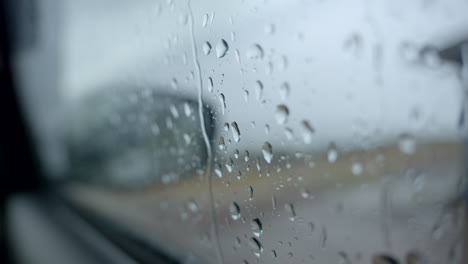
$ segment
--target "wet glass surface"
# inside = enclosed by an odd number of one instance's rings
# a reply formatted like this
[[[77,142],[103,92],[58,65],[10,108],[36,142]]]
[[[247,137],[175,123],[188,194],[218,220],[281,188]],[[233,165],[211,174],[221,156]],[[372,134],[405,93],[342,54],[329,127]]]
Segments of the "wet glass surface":
[[[189,263],[440,263],[464,263],[465,217],[464,199],[466,158],[464,153],[466,69],[463,65],[440,57],[439,53],[468,27],[468,3],[461,1],[191,1],[65,1],[52,9],[45,1],[37,10],[45,16],[58,12],[59,27],[45,18],[39,21],[44,31],[58,34],[53,44],[40,42],[34,50],[19,52],[16,58],[17,76],[30,76],[21,83],[43,149],[43,155],[55,181],[66,182],[61,188],[71,200],[124,226],[144,240]],[[46,73],[54,77],[43,79],[30,74],[31,68],[51,59],[55,63]],[[49,93],[33,97],[37,84]],[[54,94],[52,102],[38,100]]]

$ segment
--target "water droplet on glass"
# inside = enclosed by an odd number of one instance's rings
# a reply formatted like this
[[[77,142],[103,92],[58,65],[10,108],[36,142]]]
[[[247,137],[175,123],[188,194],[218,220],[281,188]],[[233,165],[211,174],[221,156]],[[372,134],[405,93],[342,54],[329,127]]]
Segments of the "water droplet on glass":
[[[282,125],[286,123],[288,119],[289,114],[289,110],[286,105],[281,104],[276,107],[275,116],[275,118],[278,124]]]
[[[225,148],[225,142],[223,137],[221,136],[218,142],[218,146],[220,150],[224,150]]]
[[[173,117],[177,119],[178,117],[179,119],[179,113],[175,105],[171,105],[170,107],[170,111]]]
[[[190,135],[189,135],[185,133],[184,133],[183,137],[186,144],[189,145],[191,143],[191,139]]]
[[[246,103],[248,103],[249,95],[249,94],[248,90],[245,90],[244,88],[243,92],[243,96]]]
[[[172,79],[170,84],[172,89],[177,89],[178,88],[178,84],[177,79],[174,78]]]
[[[226,105],[225,101],[225,97],[223,93],[221,93],[219,97],[219,102],[220,100],[222,113],[223,115],[225,112]]]
[[[327,231],[325,227],[326,226],[322,226],[320,237],[320,242],[322,250],[323,249],[326,247],[327,239],[328,238]]]
[[[304,143],[309,144],[312,142],[312,137],[315,131],[313,127],[310,125],[308,121],[304,120],[301,123],[301,127],[302,135]]]
[[[362,52],[362,40],[361,35],[360,35],[357,33],[353,33],[345,40],[343,46],[345,51],[352,53],[355,56],[359,56]]]
[[[254,237],[250,239],[248,244],[249,244],[250,247],[255,255],[255,256],[260,257],[262,255],[263,251],[263,247],[261,243],[255,238]]]
[[[273,155],[272,148],[271,144],[269,142],[265,142],[263,145],[262,149],[262,153],[264,158],[267,163],[271,163]]]
[[[264,52],[262,48],[259,44],[253,44],[247,49],[246,56],[250,59],[262,59],[264,55]]]
[[[424,173],[420,173],[414,178],[413,183],[413,184],[415,191],[419,191],[423,190],[426,182],[426,175]]]
[[[228,132],[230,129],[229,123],[225,122],[223,126],[224,130],[224,131]]]
[[[231,158],[225,165],[228,172],[231,173],[232,173],[233,169],[234,169],[233,166],[233,162]]]
[[[258,218],[252,219],[251,226],[253,233],[256,237],[260,237],[261,236],[263,232],[262,223]]]
[[[237,160],[239,157],[239,151],[236,149],[234,153],[234,156]]]
[[[244,159],[246,163],[249,159],[249,153],[246,149],[244,153]]]
[[[279,94],[282,101],[286,100],[289,96],[290,91],[290,87],[288,83],[286,82],[285,82],[281,84],[279,88]]]
[[[334,163],[338,159],[338,155],[339,155],[335,144],[332,141],[329,146],[327,155],[327,159],[329,163]]]
[[[442,60],[439,55],[439,50],[435,47],[430,45],[425,47],[421,50],[421,55],[425,64],[430,67],[431,67],[435,68],[440,66],[442,64]]]
[[[214,87],[212,78],[210,77],[208,77],[207,84],[207,89],[210,93],[212,92]]]
[[[207,40],[203,45],[203,51],[205,55],[209,55],[211,51],[212,46],[211,45]]]
[[[272,209],[275,210],[276,210],[277,206],[276,208],[277,202],[276,204],[276,199],[273,195],[271,198],[272,202]]]
[[[416,144],[415,140],[411,135],[407,134],[403,134],[399,136],[399,140],[398,145],[400,151],[405,154],[412,154],[415,152],[416,148]]]
[[[233,136],[235,142],[239,142],[240,140],[240,136],[241,136],[238,126],[236,122],[232,122],[231,124],[231,128]]]
[[[286,203],[284,206],[285,209],[289,216],[289,219],[292,221],[294,221],[296,217],[296,211],[295,213],[294,205],[289,203]]]
[[[263,91],[263,85],[261,81],[257,80],[254,84],[254,89],[255,95],[257,100],[260,101],[262,97]]]
[[[187,117],[190,117],[192,114],[192,108],[189,102],[184,102],[184,112]]]
[[[221,58],[225,56],[229,49],[229,46],[227,42],[223,39],[221,39],[216,45],[216,54],[217,58]]]
[[[239,205],[235,202],[233,202],[229,207],[229,209],[231,216],[233,220],[237,220],[240,219],[240,209]]]
[[[270,132],[270,127],[267,123],[264,128],[265,129],[265,133],[268,135]]]
[[[302,198],[307,199],[311,197],[309,190],[305,189],[306,188],[301,188],[300,193],[302,197]]]
[[[357,176],[362,174],[363,170],[363,166],[361,162],[357,161],[356,161],[352,163],[351,170],[353,175]]]
[[[192,213],[194,213],[198,212],[199,208],[198,204],[193,200],[190,200],[189,202],[188,200],[187,207]]]
[[[231,32],[231,40],[234,42],[236,42],[236,36],[235,32]]]
[[[222,172],[222,168],[221,165],[220,165],[217,163],[215,163],[214,168],[214,170],[216,174],[219,178],[222,178],[223,176]]]
[[[208,13],[207,15],[206,13],[203,17],[203,21],[202,24],[203,28],[206,28],[208,23],[209,17]]]
[[[254,190],[252,186],[248,186],[249,200],[253,200],[253,194]]]
[[[289,140],[293,140],[294,138],[293,130],[289,128],[285,128],[284,132],[285,134],[287,139]]]
[[[240,65],[241,63],[240,53],[238,49],[236,49],[235,52],[235,57],[238,64]]]

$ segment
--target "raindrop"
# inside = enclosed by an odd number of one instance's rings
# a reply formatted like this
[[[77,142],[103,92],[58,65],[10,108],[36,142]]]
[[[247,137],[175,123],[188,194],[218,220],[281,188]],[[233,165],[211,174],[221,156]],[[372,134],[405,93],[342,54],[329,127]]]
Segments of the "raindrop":
[[[226,105],[225,101],[225,97],[223,93],[221,93],[219,97],[219,102],[220,100],[222,113],[223,115],[225,112]]]
[[[237,220],[240,219],[240,209],[239,205],[235,202],[234,202],[230,205],[229,209],[231,216],[233,220]]]
[[[362,46],[362,40],[361,36],[357,33],[353,33],[346,39],[343,45],[345,51],[352,53],[354,56],[358,56],[361,54]]]
[[[442,61],[439,55],[439,51],[436,47],[432,46],[425,46],[421,51],[421,55],[425,64],[430,67],[434,67],[433,68],[440,66],[442,63]]]
[[[264,158],[267,162],[267,163],[271,163],[273,155],[272,148],[271,144],[269,142],[265,142],[263,145],[262,149],[262,153]]]
[[[207,84],[208,82],[207,88],[210,93],[212,92],[214,87],[212,78],[210,77],[208,77],[208,81]]]
[[[286,136],[287,139],[289,140],[293,140],[294,137],[293,130],[289,128],[285,128],[284,132]]]
[[[271,256],[272,258],[276,258],[277,256],[277,252],[274,250],[271,251]]]
[[[262,48],[259,44],[253,44],[247,49],[246,56],[250,59],[262,59],[264,55],[264,52]]]
[[[260,164],[260,160],[257,156],[256,161],[256,167],[259,172],[260,172],[261,168]]]
[[[230,174],[232,172],[234,168],[233,167],[233,162],[231,158],[225,165],[227,169],[227,170]]]
[[[234,153],[234,156],[237,160],[239,157],[239,151],[236,149]]]
[[[289,110],[286,105],[282,104],[276,107],[275,116],[275,118],[278,124],[282,125],[286,123],[288,119],[289,114]]]
[[[320,241],[321,247],[323,250],[326,246],[327,238],[328,238],[327,231],[325,227],[326,226],[322,226],[321,234],[320,237]]]
[[[305,189],[306,188],[301,188],[300,193],[302,198],[307,199],[311,197],[309,190]]]
[[[192,110],[191,106],[189,102],[184,102],[184,112],[187,117],[191,116],[192,114]]]
[[[339,264],[351,264],[351,260],[349,258],[347,253],[341,251],[341,252],[338,253],[338,254],[340,258]]]
[[[255,255],[255,256],[260,257],[262,255],[263,251],[263,247],[259,241],[255,238],[254,237],[249,240],[249,243],[248,243],[252,250]]]
[[[244,159],[246,163],[249,159],[249,153],[246,149],[244,153]]]
[[[216,45],[216,54],[217,58],[221,58],[225,56],[229,49],[228,43],[223,39],[221,39]]]
[[[258,218],[252,219],[251,226],[253,233],[256,237],[260,237],[261,236],[263,232],[262,223]]]
[[[357,161],[353,162],[353,163],[351,167],[352,174],[356,176],[361,175],[363,171],[363,166],[361,162]]]
[[[312,142],[312,137],[315,131],[308,121],[304,120],[301,123],[301,129],[304,143],[309,144]]]
[[[337,160],[339,155],[335,144],[333,142],[331,143],[330,143],[327,155],[327,159],[329,163],[333,163]]]
[[[426,177],[424,173],[420,173],[414,178],[413,183],[414,189],[417,191],[419,191],[423,190],[426,182]]]
[[[178,117],[179,119],[179,113],[177,109],[174,105],[171,105],[170,107],[170,111],[173,117],[177,119]]]
[[[256,97],[257,100],[260,101],[262,97],[263,91],[263,85],[261,81],[257,80],[254,85],[254,90]]]
[[[203,45],[203,51],[205,55],[209,55],[211,51],[212,46],[211,45],[207,40]]]
[[[209,17],[208,13],[207,15],[206,13],[203,17],[203,23],[202,21],[203,28],[206,28],[208,23]]]
[[[199,207],[197,203],[193,200],[190,200],[189,202],[188,200],[187,207],[192,213],[195,213],[199,211]]]
[[[225,148],[225,142],[223,137],[221,136],[218,142],[218,146],[220,150],[224,150]]]
[[[277,206],[276,199],[273,195],[271,198],[272,202],[272,209],[275,210],[276,210],[276,204]]]
[[[267,124],[266,123],[264,130],[265,128],[265,133],[268,135],[270,132],[270,126]]]
[[[284,207],[289,216],[289,219],[292,221],[294,221],[296,217],[296,213],[294,207],[294,206],[295,205],[288,203],[284,205]]]
[[[221,165],[220,165],[217,163],[215,163],[214,168],[214,170],[216,174],[219,178],[222,178],[223,176],[222,172],[222,168]]]
[[[400,151],[405,154],[412,154],[414,153],[416,148],[416,144],[415,140],[411,135],[407,134],[403,134],[399,136],[399,140],[398,145]]]
[[[239,65],[241,64],[240,54],[238,49],[236,49],[235,52],[235,56],[236,60]]]
[[[225,122],[223,127],[224,129],[224,131],[228,132],[230,129],[229,123]]]
[[[232,122],[231,124],[231,128],[233,136],[235,142],[239,142],[240,140],[240,136],[241,136],[238,126],[236,122]]]
[[[235,32],[231,32],[231,40],[234,42],[236,42],[236,36]]]
[[[183,136],[185,142],[188,146],[191,142],[191,138],[190,135],[189,135],[185,133]]]
[[[253,200],[253,194],[254,190],[252,186],[248,186],[249,200]]]
[[[178,83],[176,78],[172,78],[171,82],[170,84],[172,89],[177,89],[178,87]]]
[[[286,82],[285,82],[281,84],[279,88],[279,94],[282,101],[286,100],[289,96],[290,91],[290,87],[288,83]]]
[[[246,103],[248,103],[249,95],[249,91],[244,89],[243,92],[244,99]]]

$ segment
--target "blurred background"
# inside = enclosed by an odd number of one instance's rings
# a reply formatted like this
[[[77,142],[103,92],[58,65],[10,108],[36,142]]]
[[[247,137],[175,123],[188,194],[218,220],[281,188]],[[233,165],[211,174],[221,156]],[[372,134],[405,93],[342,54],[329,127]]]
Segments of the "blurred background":
[[[376,263],[466,263],[466,165],[468,62],[468,1],[421,0],[285,1],[270,0],[202,1],[172,0],[112,1],[2,0],[1,4],[0,103],[4,126],[0,129],[0,160],[2,183],[2,246],[6,263]]]

